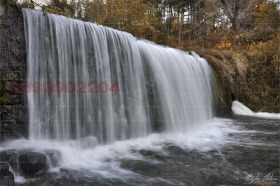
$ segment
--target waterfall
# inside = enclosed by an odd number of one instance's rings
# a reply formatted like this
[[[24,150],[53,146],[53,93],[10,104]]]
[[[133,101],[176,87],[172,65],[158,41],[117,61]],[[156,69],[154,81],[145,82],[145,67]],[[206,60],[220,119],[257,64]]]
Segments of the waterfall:
[[[208,119],[213,117],[213,87],[214,77],[211,69],[206,60],[193,53],[189,53],[176,49],[160,46],[144,40],[138,40],[130,34],[106,27],[60,16],[27,9],[23,9],[27,58],[27,81],[25,89],[27,93],[29,120],[29,133],[30,139],[35,140],[43,139],[60,141],[73,140],[82,140],[94,136],[100,144],[148,135],[153,132],[174,132],[184,130],[190,130],[195,126]]]

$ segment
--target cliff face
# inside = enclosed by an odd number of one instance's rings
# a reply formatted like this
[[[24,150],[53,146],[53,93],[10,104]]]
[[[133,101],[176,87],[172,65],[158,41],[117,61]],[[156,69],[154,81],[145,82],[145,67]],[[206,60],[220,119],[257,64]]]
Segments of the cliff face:
[[[27,135],[27,119],[26,95],[19,93],[13,93],[9,90],[12,82],[24,82],[26,78],[26,55],[25,50],[24,31],[23,16],[21,11],[18,7],[14,6],[5,6],[2,0],[0,3],[0,141],[5,140],[13,138],[26,137]]]

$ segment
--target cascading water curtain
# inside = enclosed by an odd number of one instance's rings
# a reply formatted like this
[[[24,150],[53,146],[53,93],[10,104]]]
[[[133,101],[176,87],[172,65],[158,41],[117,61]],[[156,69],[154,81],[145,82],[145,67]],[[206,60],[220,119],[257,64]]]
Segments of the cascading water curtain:
[[[212,87],[213,83],[213,72],[205,60],[194,53],[190,54],[176,49],[159,46],[149,42],[138,40],[128,33],[102,26],[60,16],[27,9],[23,9],[24,18],[28,68],[27,77],[28,82],[24,84],[28,102],[30,139],[50,139],[62,141],[74,139],[80,139],[90,136],[95,136],[100,143],[109,143],[114,141],[143,136],[155,131],[161,131],[170,132],[178,130],[186,130],[214,116],[212,107],[213,97]]]

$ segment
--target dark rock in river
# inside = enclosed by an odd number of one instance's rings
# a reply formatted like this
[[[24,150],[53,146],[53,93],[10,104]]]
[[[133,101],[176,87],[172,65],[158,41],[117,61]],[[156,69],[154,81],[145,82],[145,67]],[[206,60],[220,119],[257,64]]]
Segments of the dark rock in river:
[[[162,155],[156,152],[150,150],[146,150],[142,149],[138,152],[141,154],[146,157],[154,159],[160,160],[160,161],[165,159],[166,158]]]
[[[23,175],[28,176],[28,177],[37,175],[45,172],[48,166],[47,165],[47,159],[45,155],[41,153],[35,152],[24,152],[19,154],[19,161],[20,167],[22,171]]]
[[[9,170],[9,164],[7,163],[0,163],[0,185],[11,186],[15,185],[14,181],[14,177],[13,172],[12,174]]]
[[[19,166],[18,168],[17,157],[18,156],[17,153],[16,154],[15,150],[6,150],[8,151],[4,151],[0,152],[0,162],[5,162],[9,164],[13,170],[18,170]]]
[[[134,172],[146,175],[150,175],[154,176],[159,174],[161,170],[159,165],[154,163],[142,160],[135,160],[127,159],[123,159],[121,165],[121,167],[128,169]]]
[[[58,166],[58,164],[61,160],[61,155],[59,151],[55,150],[45,150],[42,152],[34,152],[30,149],[26,150],[20,150],[20,151],[13,149],[9,149],[11,150],[7,150],[0,152],[0,162],[6,163],[8,165],[13,169],[13,171],[21,175],[28,176],[26,177],[31,177],[39,175],[43,173],[49,168],[53,167]],[[5,164],[2,166],[5,167]]]

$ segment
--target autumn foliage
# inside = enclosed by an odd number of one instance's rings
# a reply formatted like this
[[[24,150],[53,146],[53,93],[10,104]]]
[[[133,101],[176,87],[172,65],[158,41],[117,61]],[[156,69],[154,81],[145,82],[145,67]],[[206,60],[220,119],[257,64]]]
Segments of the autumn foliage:
[[[280,7],[278,1],[264,0],[79,0],[51,0],[46,4],[37,4],[35,0],[21,0],[18,4],[19,6],[39,9],[46,12],[58,14],[81,20],[95,23],[107,26],[131,33],[137,37],[147,39],[156,43],[191,51],[195,51],[206,58],[220,74],[222,78],[226,78],[231,84],[232,92],[242,101],[249,104],[258,103],[265,105],[276,105],[280,103],[280,96],[279,92],[280,80],[280,69],[279,60],[280,48],[279,44],[280,24]]]

